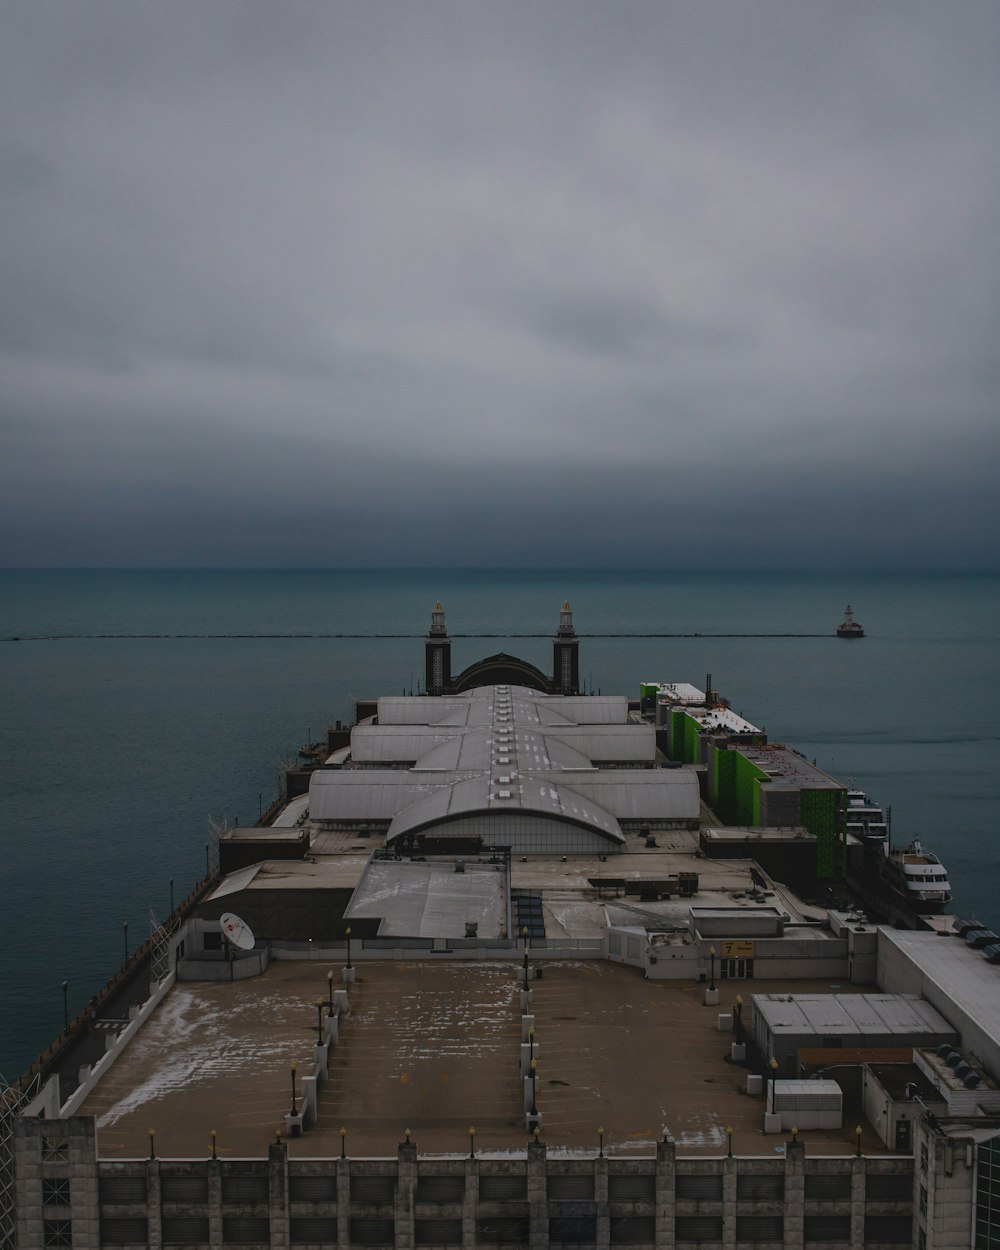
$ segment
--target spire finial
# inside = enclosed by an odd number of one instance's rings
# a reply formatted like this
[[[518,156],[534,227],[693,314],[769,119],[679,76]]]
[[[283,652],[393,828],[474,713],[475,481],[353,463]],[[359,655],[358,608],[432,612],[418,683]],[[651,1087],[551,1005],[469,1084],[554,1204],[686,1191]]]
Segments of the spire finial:
[[[443,607],[440,601],[436,601],[432,611],[432,618],[430,632],[430,636],[446,636],[445,615]]]
[[[568,601],[564,601],[560,614],[560,621],[558,631],[559,637],[574,637],[574,633],[572,609]]]

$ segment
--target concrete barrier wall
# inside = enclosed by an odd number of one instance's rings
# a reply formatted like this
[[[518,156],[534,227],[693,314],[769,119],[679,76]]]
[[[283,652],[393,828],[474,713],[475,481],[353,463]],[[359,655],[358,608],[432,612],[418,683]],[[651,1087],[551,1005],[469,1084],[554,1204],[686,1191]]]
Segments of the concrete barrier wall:
[[[58,1074],[55,1074],[46,1081],[35,1096],[26,1102],[20,1113],[24,1115],[52,1118],[58,1118],[60,1109],[60,1083]]]
[[[519,961],[524,957],[522,944],[489,945],[478,943],[473,939],[448,939],[435,948],[430,941],[424,946],[386,944],[375,948],[367,945],[359,950],[359,943],[352,943],[351,956],[352,963],[387,961],[462,960],[475,961]],[[529,961],[546,960],[600,958],[605,954],[603,938],[542,941],[534,942],[529,949]],[[275,960],[312,960],[340,966],[346,961],[347,953],[345,946],[330,947],[309,943],[275,941],[269,943],[270,957]]]
[[[113,1065],[132,1039],[154,1012],[175,982],[175,976],[172,971],[166,978],[153,988],[147,1000],[137,1008],[131,1008],[129,1023],[116,1034],[108,1034],[107,1051],[94,1066],[85,1065],[79,1069],[79,1085],[58,1113],[62,1118],[74,1116],[97,1084]]]
[[[270,952],[266,946],[251,952],[241,953],[240,957],[231,961],[226,957],[207,958],[203,956],[183,959],[177,964],[176,973],[178,981],[239,981],[261,975],[270,963]]]

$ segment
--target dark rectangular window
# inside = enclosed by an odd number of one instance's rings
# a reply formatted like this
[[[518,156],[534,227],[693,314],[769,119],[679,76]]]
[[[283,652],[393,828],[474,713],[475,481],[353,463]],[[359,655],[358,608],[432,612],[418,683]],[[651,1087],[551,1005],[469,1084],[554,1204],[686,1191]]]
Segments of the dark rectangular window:
[[[722,1240],[722,1216],[675,1216],[675,1240],[679,1242],[717,1242]]]
[[[267,1175],[245,1174],[235,1174],[222,1176],[222,1202],[237,1204],[268,1203],[268,1179]]]
[[[676,1176],[676,1200],[696,1200],[721,1201],[723,1193],[723,1179],[721,1174],[706,1174],[680,1175]]]
[[[914,1180],[912,1172],[883,1174],[871,1173],[866,1177],[866,1198],[871,1201],[912,1201]]]
[[[289,1196],[291,1202],[337,1202],[337,1178],[333,1175],[302,1175],[304,1176],[289,1176]]]
[[[622,1175],[608,1175],[608,1196],[610,1201],[628,1201],[655,1202],[655,1176],[651,1174],[646,1175],[624,1174]]]
[[[42,1157],[43,1162],[58,1162],[68,1160],[69,1154],[68,1140],[64,1137],[43,1137],[41,1141]]]
[[[479,1182],[479,1201],[527,1200],[527,1177],[523,1175],[500,1174],[498,1175],[481,1175]]]
[[[99,1181],[99,1194],[101,1204],[145,1203],[147,1199],[146,1179],[144,1175],[113,1175],[101,1177]]]
[[[350,1193],[352,1202],[363,1204],[391,1203],[394,1199],[396,1182],[393,1176],[376,1176],[352,1176],[350,1180]]]
[[[209,1225],[207,1217],[193,1216],[163,1216],[162,1221],[162,1240],[164,1245],[207,1245],[209,1240]]]
[[[352,1246],[368,1246],[393,1247],[395,1243],[394,1221],[390,1219],[366,1218],[358,1218],[352,1217],[349,1224],[350,1242]]]
[[[782,1241],[784,1236],[783,1225],[783,1217],[779,1215],[747,1215],[736,1217],[736,1238],[738,1242],[765,1242]]]
[[[72,1247],[72,1228],[70,1220],[59,1220],[45,1219],[43,1223],[43,1245],[46,1249],[50,1247]]]
[[[482,1245],[495,1244],[528,1245],[530,1230],[530,1222],[528,1218],[515,1218],[493,1217],[477,1220],[476,1231],[477,1242]]]
[[[292,1244],[305,1244],[330,1242],[335,1243],[337,1239],[337,1217],[310,1217],[292,1216],[290,1220],[290,1239]]]
[[[594,1243],[596,1239],[596,1216],[563,1216],[549,1218],[549,1240],[550,1246],[568,1243]]]
[[[268,1217],[223,1216],[223,1240],[231,1245],[270,1246],[270,1229]]]
[[[416,1246],[460,1246],[462,1242],[462,1219],[424,1219],[416,1218],[414,1222],[414,1240]]]
[[[577,1175],[549,1175],[547,1182],[547,1192],[549,1200],[593,1200],[594,1194],[594,1179],[592,1173]]]
[[[462,1203],[465,1191],[465,1175],[418,1176],[414,1201],[418,1203]]]
[[[848,1173],[832,1173],[828,1174],[805,1174],[805,1200],[850,1200],[852,1192],[852,1176]]]
[[[762,1200],[782,1200],[784,1196],[784,1176],[782,1172],[777,1174],[740,1174],[737,1178],[737,1199],[741,1201]]]
[[[849,1241],[851,1220],[849,1215],[829,1215],[811,1216],[807,1215],[804,1219],[804,1238],[805,1242]]]
[[[908,1213],[904,1215],[884,1215],[866,1216],[864,1226],[864,1240],[866,1245],[873,1242],[911,1245],[912,1241],[912,1216]]]
[[[148,1222],[146,1217],[102,1217],[100,1223],[100,1240],[102,1246],[145,1246],[148,1241]]]
[[[611,1243],[618,1245],[655,1244],[655,1219],[650,1216],[626,1216],[624,1217],[612,1217],[610,1223]]]
[[[42,1182],[42,1198],[44,1206],[57,1205],[70,1205],[70,1183],[69,1178],[44,1178]]]
[[[207,1203],[208,1197],[208,1181],[206,1176],[192,1175],[167,1175],[161,1177],[161,1202]]]

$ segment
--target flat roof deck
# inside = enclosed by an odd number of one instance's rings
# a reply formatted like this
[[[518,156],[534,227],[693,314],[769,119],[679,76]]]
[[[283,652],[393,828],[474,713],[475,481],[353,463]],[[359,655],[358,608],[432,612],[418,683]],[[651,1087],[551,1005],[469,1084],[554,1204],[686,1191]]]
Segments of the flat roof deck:
[[[732,1125],[736,1153],[762,1156],[781,1148],[782,1137],[763,1135],[763,1102],[745,1095],[746,1070],[729,1062],[730,1034],[718,1032],[717,1013],[731,1007],[737,993],[825,991],[824,982],[722,982],[719,1007],[704,1006],[704,986],[683,982],[648,982],[637,970],[600,961],[549,962],[532,984],[539,1066],[537,1102],[543,1117],[543,1138],[551,1148],[594,1149],[598,1126],[605,1129],[605,1151],[616,1154],[649,1154],[665,1128],[683,1154],[717,1154],[726,1150],[725,1126]],[[318,1124],[289,1145],[293,1157],[338,1156],[345,1126],[349,1154],[366,1156],[392,1155],[408,1128],[422,1153],[464,1153],[470,1128],[475,1126],[477,1151],[521,1150],[526,1142],[519,1077],[519,965],[504,963],[363,963],[351,992],[352,1014],[340,1021],[340,1043],[330,1051],[330,1080],[320,1086]],[[151,1127],[160,1157],[190,1157],[209,1152],[213,1128],[222,1158],[262,1157],[292,1104],[290,1062],[297,1060],[299,1078],[309,1071],[316,1032],[316,998],[326,994],[326,964],[279,961],[258,978],[238,983],[182,983],[175,987],[83,1105],[80,1114],[96,1116],[101,1158],[136,1158],[148,1154]],[[855,1149],[854,1116],[844,1129],[800,1133],[811,1153],[850,1154]],[[862,1148],[874,1154],[885,1150],[867,1125]]]

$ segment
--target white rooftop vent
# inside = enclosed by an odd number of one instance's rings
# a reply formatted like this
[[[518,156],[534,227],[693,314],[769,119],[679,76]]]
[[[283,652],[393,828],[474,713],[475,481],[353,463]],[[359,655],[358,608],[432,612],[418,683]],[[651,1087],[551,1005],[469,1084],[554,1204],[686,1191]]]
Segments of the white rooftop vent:
[[[501,775],[498,777],[498,781],[500,784],[507,785],[510,783],[510,775]]]
[[[499,799],[506,800],[511,798],[511,791],[503,789],[497,792],[497,796]]]
[[[503,754],[498,756],[497,762],[502,765],[507,765],[510,763],[510,759],[509,755]]]

